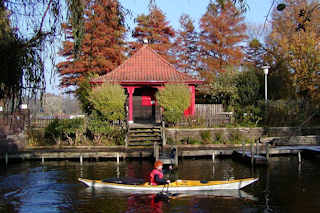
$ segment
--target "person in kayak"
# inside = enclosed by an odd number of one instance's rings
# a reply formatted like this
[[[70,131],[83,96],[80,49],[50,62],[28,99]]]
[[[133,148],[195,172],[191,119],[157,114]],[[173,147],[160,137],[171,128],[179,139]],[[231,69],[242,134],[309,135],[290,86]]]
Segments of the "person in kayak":
[[[153,185],[162,185],[170,183],[170,180],[166,180],[164,177],[162,169],[163,167],[163,163],[159,160],[155,162],[154,167],[154,168],[150,174],[150,184]]]

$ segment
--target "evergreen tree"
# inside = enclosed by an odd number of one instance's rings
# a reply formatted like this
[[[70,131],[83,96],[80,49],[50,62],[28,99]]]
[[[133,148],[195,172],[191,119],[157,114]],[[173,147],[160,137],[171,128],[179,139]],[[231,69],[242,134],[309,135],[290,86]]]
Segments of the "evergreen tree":
[[[225,1],[224,5],[219,4],[209,3],[207,11],[200,20],[200,26],[201,30],[199,43],[201,55],[200,59],[202,63],[202,76],[209,82],[213,79],[216,74],[225,72],[226,66],[232,66],[240,64],[244,56],[240,43],[244,41],[247,37],[245,34],[246,26],[243,22],[244,18],[231,1]]]
[[[61,82],[61,87],[67,87],[72,85],[76,85],[82,80],[90,74],[95,74],[102,75],[108,73],[121,64],[124,59],[124,38],[126,30],[124,26],[124,16],[119,3],[117,0],[97,0],[92,2],[88,0],[84,13],[84,34],[81,45],[80,52],[78,55],[74,53],[74,38],[71,26],[70,24],[64,24],[63,26],[67,35],[67,39],[64,43],[60,55],[65,57],[66,60],[57,65],[58,70],[62,77]]]

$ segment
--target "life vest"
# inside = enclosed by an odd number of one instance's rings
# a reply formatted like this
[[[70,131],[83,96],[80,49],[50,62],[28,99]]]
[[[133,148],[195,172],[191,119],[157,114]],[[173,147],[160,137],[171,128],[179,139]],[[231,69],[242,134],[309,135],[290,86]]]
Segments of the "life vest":
[[[157,174],[160,179],[164,178],[163,177],[163,173],[160,171],[156,169],[152,169],[154,170],[150,173],[150,184],[153,185],[158,185],[155,180],[155,177]]]

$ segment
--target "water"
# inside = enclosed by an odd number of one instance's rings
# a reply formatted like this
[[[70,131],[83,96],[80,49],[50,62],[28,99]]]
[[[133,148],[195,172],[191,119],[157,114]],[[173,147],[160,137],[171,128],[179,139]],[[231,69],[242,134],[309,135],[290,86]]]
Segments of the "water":
[[[0,174],[0,213],[59,213],[79,212],[84,213],[101,213],[105,212],[112,213],[124,212],[133,213],[161,212],[165,213],[170,212],[214,213],[241,212],[245,213],[260,212],[319,212],[320,204],[320,172],[319,168],[320,159],[306,160],[299,166],[296,156],[273,158],[270,167],[253,169],[230,159],[216,159],[215,164],[210,160],[186,160],[180,161],[179,167],[173,178],[207,180],[211,179],[222,180],[242,178],[256,176],[260,178],[259,182],[253,184],[240,191],[206,193],[182,195],[168,201],[157,201],[153,194],[139,194],[118,192],[99,189],[88,188],[77,181],[78,177],[97,179],[119,176],[123,177],[127,176],[140,178],[144,178],[152,168],[152,163],[148,161],[133,161],[121,162],[119,167],[113,162],[84,162],[83,167],[77,162],[62,161],[58,162],[47,162],[43,165],[39,162],[27,162],[10,165],[7,169],[2,166]]]

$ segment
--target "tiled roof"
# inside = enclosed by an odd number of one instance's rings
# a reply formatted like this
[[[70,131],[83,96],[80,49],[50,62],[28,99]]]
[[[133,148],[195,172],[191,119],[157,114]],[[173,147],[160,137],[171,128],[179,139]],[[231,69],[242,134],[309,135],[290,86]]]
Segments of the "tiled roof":
[[[91,83],[102,83],[107,81],[114,82],[118,82],[122,84],[131,83],[168,83],[172,82],[179,83],[190,83],[190,84],[199,82],[199,80],[194,78],[187,74],[178,71],[161,56],[158,54],[151,48],[147,45],[144,45],[133,55],[129,58],[122,64],[111,72],[99,77],[92,80]]]

